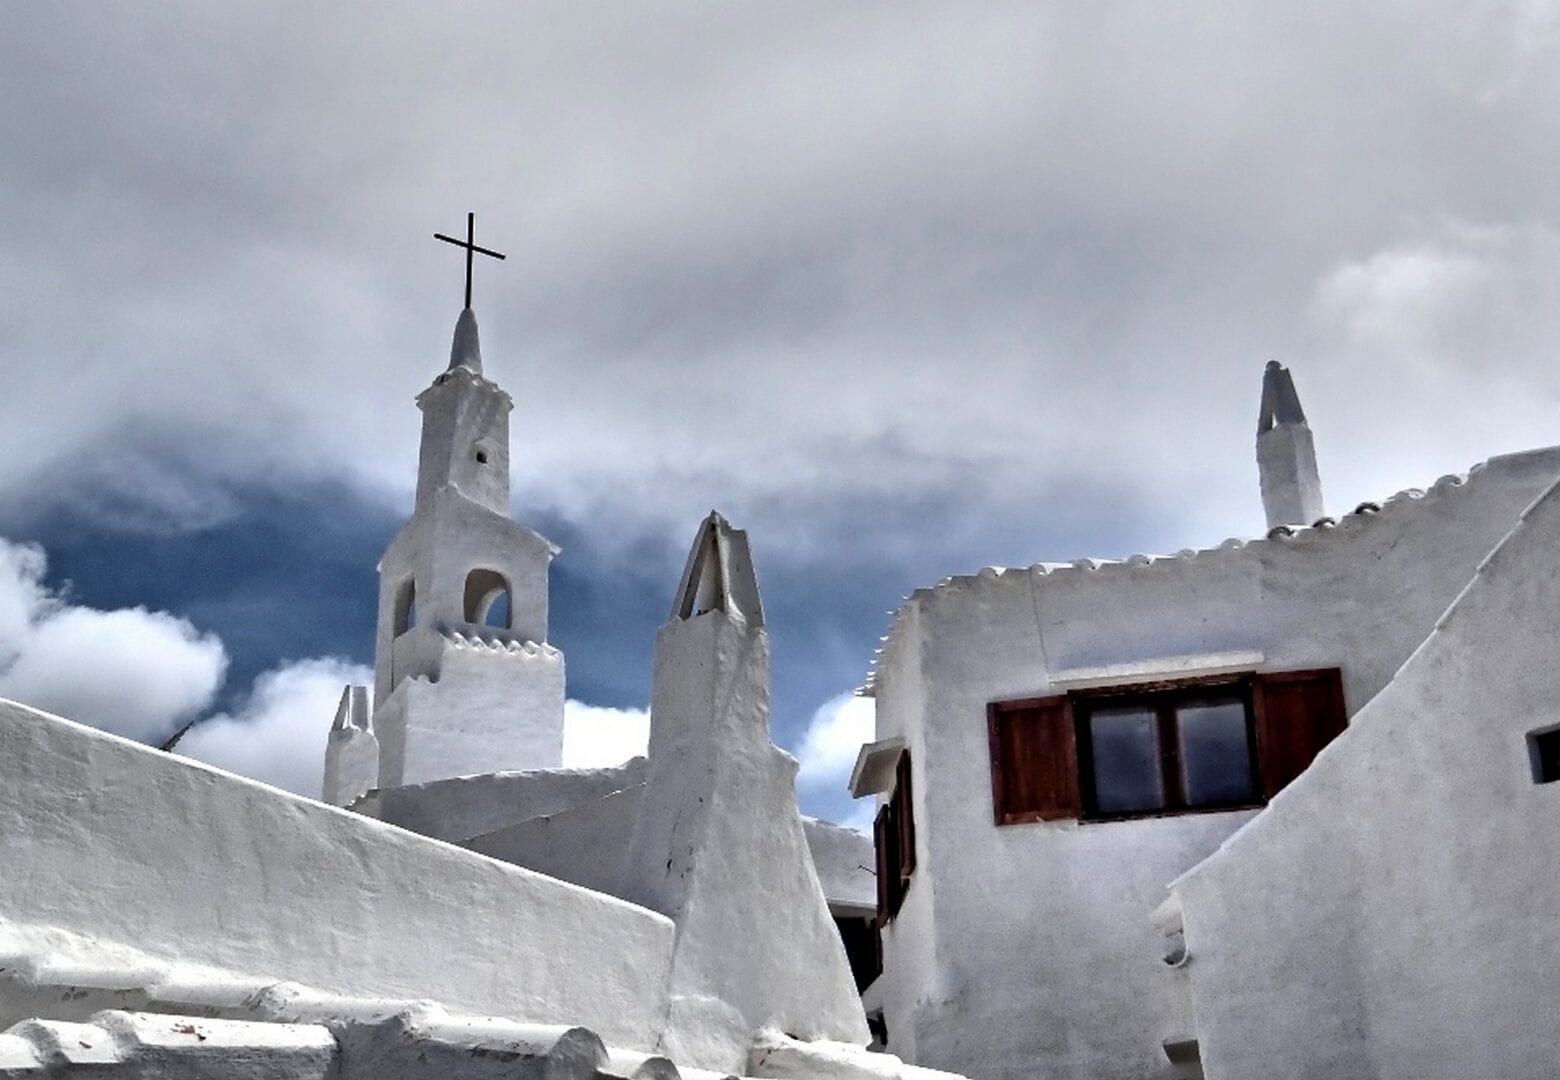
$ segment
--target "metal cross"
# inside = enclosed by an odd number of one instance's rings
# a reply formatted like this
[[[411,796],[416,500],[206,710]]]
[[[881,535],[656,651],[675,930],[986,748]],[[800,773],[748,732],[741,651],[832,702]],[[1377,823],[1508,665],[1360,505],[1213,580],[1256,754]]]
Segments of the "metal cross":
[[[468,212],[467,235],[464,241],[439,233],[434,234],[435,239],[454,244],[465,249],[466,253],[464,307],[471,309],[473,253],[480,253],[501,260],[507,258],[504,254],[475,245],[474,240],[474,213]]]

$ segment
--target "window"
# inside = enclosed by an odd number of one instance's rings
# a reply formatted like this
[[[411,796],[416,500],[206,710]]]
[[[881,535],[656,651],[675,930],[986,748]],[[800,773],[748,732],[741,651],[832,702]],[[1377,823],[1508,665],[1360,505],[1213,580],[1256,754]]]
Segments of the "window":
[[[1555,726],[1548,729],[1535,731],[1528,735],[1529,754],[1535,783],[1542,784],[1560,781],[1560,726]]]
[[[1000,825],[1061,819],[1104,820],[1262,805],[1302,771],[1345,725],[1346,715],[1338,668],[1209,679],[1085,691],[1048,698],[992,703],[988,714],[995,820]]]
[[[1249,681],[1235,684],[1095,697],[1080,695],[1074,702],[1082,800],[1085,816],[1095,818],[1120,817],[1183,810],[1227,808],[1257,805],[1260,801]]]
[[[896,782],[891,798],[879,811],[874,826],[878,897],[878,925],[884,925],[896,916],[900,908],[915,866],[916,855],[911,790],[911,772],[909,751],[900,754],[896,767]]]

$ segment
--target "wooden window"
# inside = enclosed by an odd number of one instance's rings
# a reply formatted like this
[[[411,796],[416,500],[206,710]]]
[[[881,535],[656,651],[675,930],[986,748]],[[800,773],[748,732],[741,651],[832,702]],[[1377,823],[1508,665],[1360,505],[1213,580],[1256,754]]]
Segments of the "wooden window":
[[[998,825],[1071,818],[1100,820],[1259,806],[1299,774],[1346,723],[1339,670],[1328,669],[1248,676],[1226,677],[1084,691],[1047,698],[995,703],[988,710],[995,820]]]
[[[896,782],[891,798],[880,810],[874,824],[874,838],[877,868],[878,921],[880,926],[892,920],[898,913],[916,864],[916,844],[912,805],[911,768],[909,751],[900,754],[896,767]]]

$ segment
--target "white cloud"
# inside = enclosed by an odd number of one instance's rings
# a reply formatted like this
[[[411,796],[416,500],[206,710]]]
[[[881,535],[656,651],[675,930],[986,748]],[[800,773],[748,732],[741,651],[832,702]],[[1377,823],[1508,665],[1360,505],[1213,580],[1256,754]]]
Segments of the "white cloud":
[[[291,662],[258,677],[247,700],[233,714],[220,714],[195,726],[179,743],[178,752],[219,767],[315,799],[321,795],[325,746],[334,711],[345,684],[372,684],[372,669],[340,659],[327,657]]]
[[[649,734],[649,714],[647,710],[610,708],[590,705],[572,699],[565,702],[563,762],[565,767],[578,768],[614,766],[646,752]]]
[[[1443,339],[1445,325],[1480,300],[1480,296],[1493,282],[1497,271],[1489,256],[1427,242],[1377,252],[1365,260],[1351,261],[1334,269],[1318,286],[1314,310],[1321,322],[1339,327],[1362,344],[1386,352],[1434,349]]]
[[[139,741],[158,743],[191,718],[210,708],[226,672],[227,658],[221,639],[170,613],[136,608],[100,610],[71,603],[68,596],[44,584],[48,561],[43,549],[0,539],[0,696]],[[313,798],[320,794],[325,740],[343,684],[371,682],[372,670],[331,657],[291,662],[261,675],[239,709],[197,723],[179,743],[180,753]]]
[[[847,692],[829,700],[816,710],[801,740],[796,753],[799,760],[798,785],[813,788],[832,788],[843,790],[862,744],[873,740],[875,729],[875,701]]]
[[[40,549],[0,540],[0,695],[134,739],[154,740],[170,733],[179,723],[209,706],[224,676],[228,658],[220,640],[176,616],[139,607],[104,611],[72,604],[42,584],[47,560]]]
[[[38,546],[15,544],[0,540],[0,662],[9,663],[21,649],[31,632],[34,622],[49,606],[51,600],[42,582],[46,567],[46,556]]]

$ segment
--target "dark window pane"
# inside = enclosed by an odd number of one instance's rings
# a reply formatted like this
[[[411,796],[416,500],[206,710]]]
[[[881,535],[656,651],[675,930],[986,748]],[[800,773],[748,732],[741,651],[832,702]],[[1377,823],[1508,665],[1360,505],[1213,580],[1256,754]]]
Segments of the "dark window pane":
[[[1184,704],[1177,709],[1182,777],[1188,806],[1204,806],[1248,803],[1256,801],[1244,702],[1237,698],[1201,700]]]
[[[1152,709],[1140,707],[1098,708],[1091,713],[1090,725],[1096,808],[1100,813],[1119,813],[1163,808],[1164,799],[1156,712]]]

